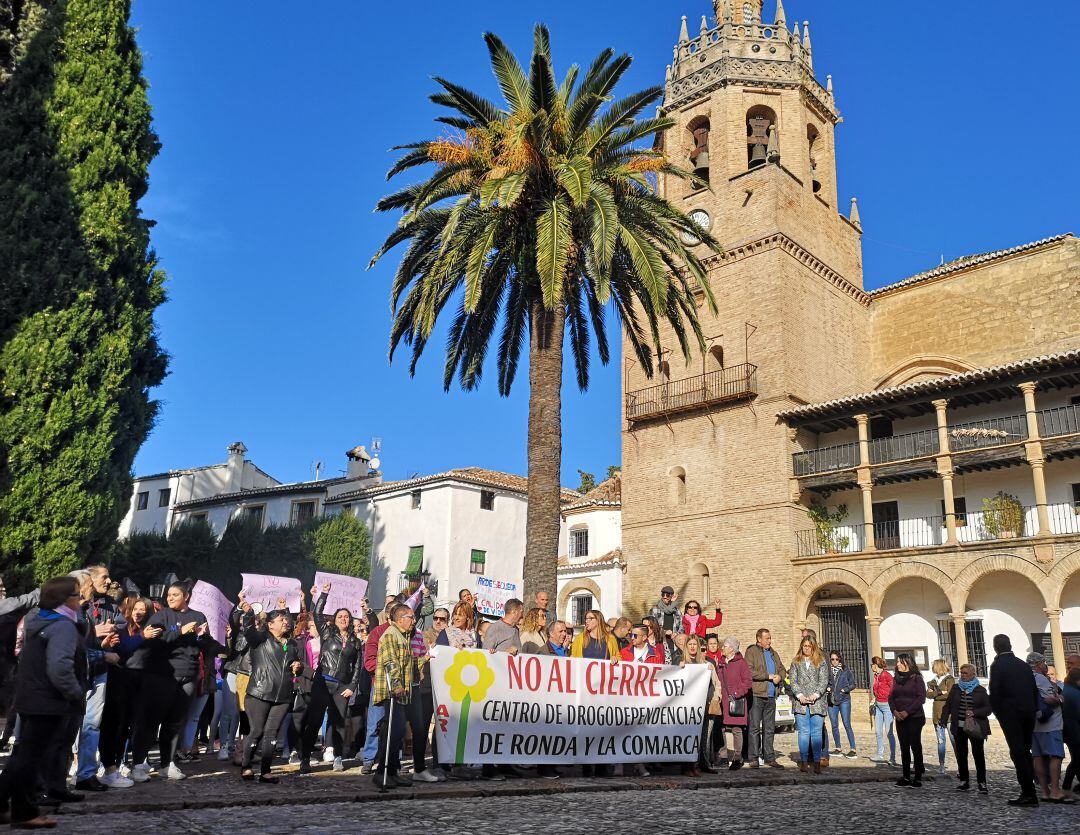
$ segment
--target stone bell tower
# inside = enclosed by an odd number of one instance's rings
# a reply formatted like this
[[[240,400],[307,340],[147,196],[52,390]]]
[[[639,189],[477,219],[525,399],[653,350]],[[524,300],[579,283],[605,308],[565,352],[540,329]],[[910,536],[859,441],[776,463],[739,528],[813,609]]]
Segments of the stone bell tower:
[[[853,200],[842,207],[838,196],[835,130],[841,119],[830,78],[818,81],[809,24],[790,19],[783,0],[766,17],[762,0],[716,0],[711,21],[703,15],[695,27],[684,16],[666,77],[662,113],[676,122],[658,141],[673,163],[695,171],[708,188],[662,176],[659,191],[719,239],[725,250],[720,256],[702,253],[719,310],[715,316],[698,304],[707,350],[686,364],[673,334],[662,329],[658,374],[648,379],[630,350],[623,350],[623,533],[628,569],[624,584],[624,608],[639,614],[667,582],[685,599],[721,594],[731,576],[746,600],[727,602],[723,631],[751,637],[761,612],[777,612],[772,625],[779,635],[792,607],[787,598],[795,531],[807,518],[791,486],[790,457],[793,442],[774,417],[782,409],[868,388],[868,297],[862,288],[861,223]]]

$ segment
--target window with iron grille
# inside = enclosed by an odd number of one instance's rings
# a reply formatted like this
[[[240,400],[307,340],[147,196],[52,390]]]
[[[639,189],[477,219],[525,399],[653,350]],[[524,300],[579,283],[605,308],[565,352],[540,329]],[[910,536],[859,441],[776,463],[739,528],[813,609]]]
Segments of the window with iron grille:
[[[571,601],[571,608],[574,626],[583,626],[586,614],[594,608],[593,597],[590,593],[582,593],[574,596]]]
[[[969,663],[975,666],[977,675],[983,677],[988,675],[987,657],[983,624],[981,620],[966,621],[965,628],[965,634]]]
[[[950,619],[940,619],[936,621],[940,655],[949,666],[954,675],[958,674],[956,653],[955,626]]]
[[[830,652],[839,651],[843,657],[847,668],[854,674],[857,688],[865,689],[869,687],[869,646],[867,630],[865,605],[860,604],[853,605],[819,606],[818,611],[821,629],[821,646]]]
[[[293,501],[291,511],[291,524],[296,525],[304,524],[312,520],[315,517],[316,501]]]
[[[589,551],[588,528],[583,528],[570,531],[570,557],[575,558],[588,557]]]
[[[484,510],[494,510],[495,496],[494,491],[486,490],[482,490],[480,494],[480,507]]]
[[[486,555],[486,551],[474,549],[471,551],[470,570],[471,574],[483,575],[485,573]]]

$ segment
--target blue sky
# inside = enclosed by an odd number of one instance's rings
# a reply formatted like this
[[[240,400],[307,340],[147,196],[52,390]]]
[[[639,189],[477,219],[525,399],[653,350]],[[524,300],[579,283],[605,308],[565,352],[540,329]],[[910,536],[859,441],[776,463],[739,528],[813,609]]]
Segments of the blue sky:
[[[388,288],[396,261],[391,256],[369,273],[364,268],[395,219],[371,213],[395,155],[389,147],[435,135],[432,75],[442,75],[495,98],[481,33],[495,30],[526,60],[534,21],[549,25],[560,75],[571,62],[585,64],[608,45],[636,57],[620,88],[624,94],[661,82],[684,13],[695,31],[709,0],[512,3],[471,0],[466,3],[245,0],[136,0],[133,12],[163,151],[155,162],[144,211],[158,222],[152,239],[169,278],[169,301],[158,313],[162,341],[172,356],[170,375],[156,393],[162,404],[159,422],[135,461],[137,474],[222,461],[229,442],[243,439],[259,466],[285,481],[307,479],[317,459],[334,476],[350,447],[381,436],[387,479],[475,464],[524,474],[527,394],[524,368],[511,398],[499,398],[491,375],[475,393],[441,392],[442,338],[434,339],[414,379],[403,362],[387,364]],[[962,255],[1006,247],[1067,231],[1078,232],[1080,109],[1067,104],[1075,95],[1075,33],[1080,30],[1080,3],[1066,0],[1044,4],[1025,22],[1015,2],[787,0],[788,19],[810,19],[817,75],[833,74],[844,122],[837,131],[840,203],[856,195],[862,211],[866,286],[877,287]],[[577,468],[602,473],[620,458],[619,364],[594,368],[592,388],[582,395],[568,376],[564,402],[564,484],[577,485]]]

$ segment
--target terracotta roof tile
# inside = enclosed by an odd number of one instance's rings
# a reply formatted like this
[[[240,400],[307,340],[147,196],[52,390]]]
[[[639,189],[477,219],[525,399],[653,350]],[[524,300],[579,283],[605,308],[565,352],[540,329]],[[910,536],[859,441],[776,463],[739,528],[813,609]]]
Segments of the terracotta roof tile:
[[[621,507],[621,474],[618,473],[607,479],[564,508],[564,510],[571,510],[597,506]]]
[[[623,552],[621,548],[616,548],[601,556],[581,561],[570,562],[569,558],[565,555],[560,556],[558,560],[558,569],[567,571],[600,566],[624,561],[622,558]]]

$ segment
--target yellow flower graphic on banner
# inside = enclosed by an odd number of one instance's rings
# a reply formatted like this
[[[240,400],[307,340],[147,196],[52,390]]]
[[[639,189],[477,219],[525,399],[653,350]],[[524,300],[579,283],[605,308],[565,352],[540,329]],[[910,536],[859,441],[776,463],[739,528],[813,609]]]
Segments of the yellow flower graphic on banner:
[[[457,703],[467,700],[471,702],[478,702],[484,699],[489,688],[494,683],[495,675],[488,665],[486,654],[481,651],[458,651],[444,676],[445,681],[450,687],[450,698]],[[476,681],[468,685],[463,679],[463,673],[470,667],[476,670]]]

